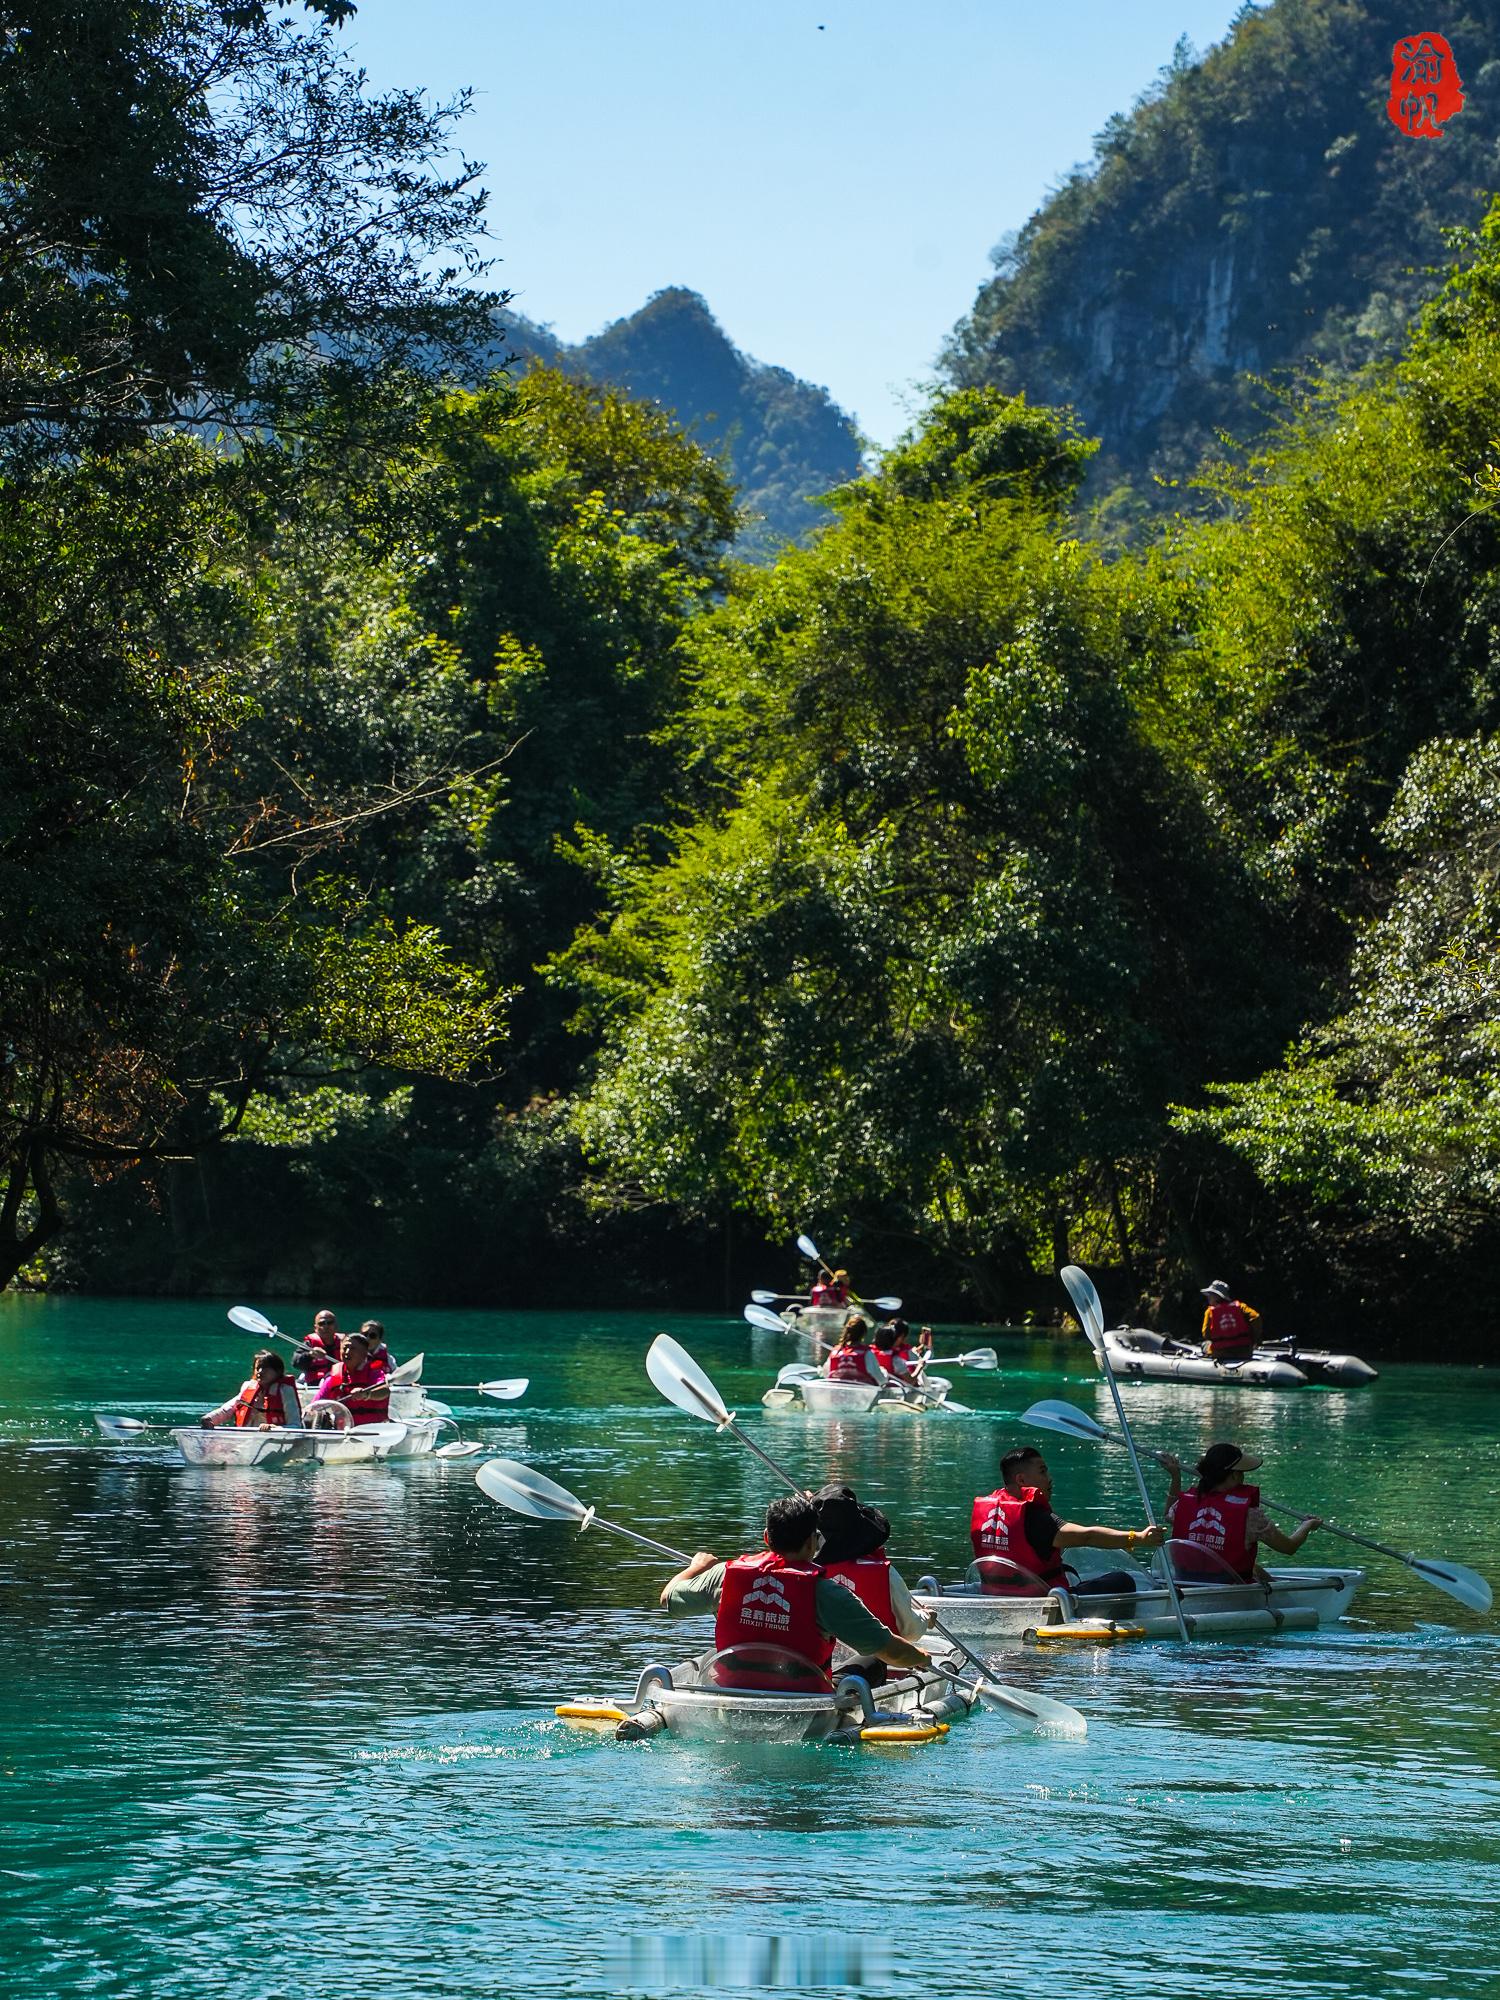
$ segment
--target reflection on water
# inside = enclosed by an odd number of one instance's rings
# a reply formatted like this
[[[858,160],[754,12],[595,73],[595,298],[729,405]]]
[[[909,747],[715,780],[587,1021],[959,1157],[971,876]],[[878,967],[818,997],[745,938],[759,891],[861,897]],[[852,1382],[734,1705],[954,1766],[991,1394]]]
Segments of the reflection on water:
[[[93,1430],[92,1410],[189,1419],[243,1378],[244,1342],[211,1309],[173,1302],[0,1302],[0,1656],[10,1725],[0,1766],[0,1892],[8,1986],[26,1996],[450,1996],[761,1989],[986,1994],[1037,1967],[1071,1997],[1226,1990],[1264,2000],[1496,1991],[1497,1628],[1374,1558],[1356,1624],[1270,1643],[1003,1655],[996,1676],[1074,1702],[1091,1718],[1086,1743],[1041,1741],[984,1712],[923,1749],[625,1746],[554,1719],[557,1701],[629,1693],[644,1661],[681,1659],[707,1636],[701,1623],[667,1624],[654,1603],[663,1565],[604,1534],[522,1521],[484,1501],[463,1461],[226,1472],[183,1467],[163,1437],[110,1447]],[[609,1514],[665,1541],[727,1553],[752,1544],[772,1484],[748,1453],[660,1403],[640,1364],[658,1320],[392,1313],[398,1352],[424,1347],[439,1380],[530,1373],[532,1393],[506,1410],[453,1396],[469,1434],[552,1473]],[[1193,1456],[1224,1435],[1266,1455],[1266,1487],[1406,1547],[1500,1573],[1494,1390],[1487,1372],[1394,1368],[1371,1390],[1270,1395],[1129,1384],[1124,1395],[1142,1446]],[[736,1322],[673,1324],[761,1440],[807,1481],[847,1480],[892,1513],[898,1563],[956,1579],[966,1566],[969,1497],[992,1486],[1028,1402],[1063,1394],[1107,1419],[1107,1403],[1064,1343],[999,1341],[1003,1372],[965,1381],[975,1417],[828,1424],[762,1415],[757,1398],[777,1366]],[[1139,1505],[1123,1453],[1046,1439],[1061,1510],[1075,1518],[1134,1522]]]

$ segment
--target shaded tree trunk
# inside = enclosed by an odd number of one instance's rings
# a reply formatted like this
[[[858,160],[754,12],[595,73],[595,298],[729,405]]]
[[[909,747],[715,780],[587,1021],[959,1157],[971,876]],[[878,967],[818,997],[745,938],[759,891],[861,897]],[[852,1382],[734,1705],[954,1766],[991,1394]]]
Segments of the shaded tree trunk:
[[[39,1138],[20,1139],[12,1156],[4,1197],[0,1204],[0,1289],[6,1288],[43,1245],[59,1232],[65,1220],[49,1174],[44,1142]],[[36,1195],[36,1213],[29,1226],[22,1226],[22,1212],[28,1189]]]

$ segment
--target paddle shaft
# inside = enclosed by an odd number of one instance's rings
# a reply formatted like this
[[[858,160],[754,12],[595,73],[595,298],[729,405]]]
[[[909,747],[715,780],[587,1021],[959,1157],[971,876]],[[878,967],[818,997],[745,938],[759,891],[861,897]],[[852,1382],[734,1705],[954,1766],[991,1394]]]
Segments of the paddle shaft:
[[[686,1553],[672,1548],[623,1525],[615,1523],[595,1513],[591,1513],[582,1523],[580,1530],[592,1525],[638,1544],[685,1566],[691,1559]]]
[[[1101,1330],[1096,1349],[1099,1364],[1107,1381],[1124,1442],[1127,1448],[1148,1524],[1154,1528],[1157,1524],[1140,1460],[1130,1431],[1116,1380]],[[1177,1583],[1170,1564],[1165,1565],[1165,1579],[1182,1642],[1190,1645],[1191,1640]]]

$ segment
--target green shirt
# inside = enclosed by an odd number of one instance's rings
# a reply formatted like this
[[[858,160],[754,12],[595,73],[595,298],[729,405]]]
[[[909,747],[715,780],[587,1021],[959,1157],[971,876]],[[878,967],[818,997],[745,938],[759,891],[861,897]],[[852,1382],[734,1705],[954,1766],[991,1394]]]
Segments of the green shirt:
[[[815,1587],[815,1615],[824,1633],[860,1654],[878,1653],[888,1646],[895,1635],[843,1585],[826,1578],[820,1578]],[[666,1609],[674,1617],[715,1611],[721,1596],[726,1564],[721,1561],[691,1580],[673,1582],[667,1594]],[[894,1571],[892,1575],[893,1604],[900,1615],[900,1597],[906,1595],[904,1584],[898,1596]]]

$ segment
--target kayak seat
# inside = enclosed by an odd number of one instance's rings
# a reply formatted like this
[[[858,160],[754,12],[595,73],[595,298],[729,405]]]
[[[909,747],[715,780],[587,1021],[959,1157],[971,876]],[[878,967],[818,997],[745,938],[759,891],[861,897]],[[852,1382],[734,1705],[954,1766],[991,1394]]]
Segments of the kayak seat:
[[[802,1655],[775,1644],[755,1643],[734,1646],[715,1653],[706,1664],[704,1679],[725,1688],[785,1692],[828,1693],[833,1686],[830,1677]]]
[[[965,1579],[983,1595],[1022,1597],[1043,1597],[1049,1594],[1049,1587],[1031,1571],[1007,1558],[996,1556],[985,1556],[972,1561]]]

